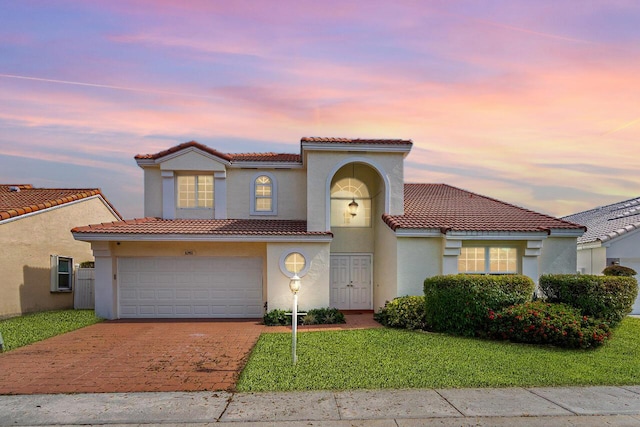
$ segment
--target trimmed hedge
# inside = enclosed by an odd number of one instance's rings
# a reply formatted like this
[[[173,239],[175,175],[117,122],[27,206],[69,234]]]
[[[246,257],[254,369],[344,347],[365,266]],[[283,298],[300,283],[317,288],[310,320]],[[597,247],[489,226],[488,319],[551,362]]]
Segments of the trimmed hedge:
[[[630,277],[634,276],[638,273],[632,268],[619,265],[612,265],[605,268],[602,272],[605,276],[621,276]]]
[[[527,276],[519,275],[458,275],[435,276],[426,279],[424,283],[425,301],[425,316],[427,324],[435,331],[444,332],[465,336],[474,336],[486,329],[487,315],[489,310],[499,310],[506,307],[531,301],[535,286],[534,282]]]
[[[487,334],[489,338],[508,340],[515,342],[538,344],[545,344],[568,348],[594,348],[602,345],[611,335],[611,328],[605,323],[581,314],[579,309],[560,303],[548,303],[541,301],[536,301],[512,306],[497,312],[489,311],[487,316],[489,321]]]
[[[307,311],[306,315],[298,314],[298,325],[329,324],[342,324],[346,323],[344,314],[335,308],[315,308]],[[292,317],[291,313],[285,310],[275,309],[270,311],[263,316],[263,323],[267,326],[287,326],[292,324]]]
[[[566,274],[564,275],[544,275],[540,277],[539,284],[541,289],[546,297],[547,302],[568,304],[579,309],[583,315],[600,318],[607,322],[613,327],[623,319],[626,315],[630,313],[638,292],[638,286],[637,281],[634,277],[582,275]]]
[[[387,302],[383,308],[379,312],[374,314],[374,319],[385,326],[413,330],[417,330],[426,329],[427,324],[425,314],[425,296],[405,296],[399,297]]]

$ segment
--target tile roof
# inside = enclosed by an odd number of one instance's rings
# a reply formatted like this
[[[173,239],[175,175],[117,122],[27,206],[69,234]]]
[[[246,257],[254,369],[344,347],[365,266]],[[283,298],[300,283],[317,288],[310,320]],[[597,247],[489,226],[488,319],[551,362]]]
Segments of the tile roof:
[[[136,159],[151,159],[155,160],[166,156],[187,148],[197,148],[208,153],[221,158],[225,160],[230,161],[231,157],[227,154],[220,152],[205,145],[199,143],[195,141],[190,141],[175,146],[157,153],[151,154],[138,154],[133,157]]]
[[[444,184],[405,184],[404,190],[405,204],[405,215],[383,215],[383,219],[391,229],[437,229],[442,232],[453,231],[462,231],[537,232],[544,231],[548,232],[552,229],[572,229],[579,230],[585,228],[579,225],[519,207],[497,200]]]
[[[301,143],[308,143],[341,144],[345,144],[382,145],[411,145],[413,144],[411,140],[394,139],[360,139],[344,138],[322,137],[301,137]]]
[[[189,141],[159,152],[152,154],[138,154],[133,157],[138,160],[143,159],[148,159],[155,160],[188,148],[196,148],[232,163],[235,162],[300,162],[301,158],[299,154],[287,153],[275,153],[271,152],[261,153],[223,153],[195,141]]]
[[[236,236],[331,236],[331,232],[307,232],[307,221],[289,220],[228,219],[224,220],[210,220],[178,219],[170,220],[148,217],[147,218],[128,220],[78,227],[71,231],[75,233],[120,234],[133,234],[140,235],[147,234],[151,235],[155,234],[168,235],[166,234],[183,235]]]
[[[34,188],[29,184],[0,184],[0,220],[12,218],[82,199],[98,195],[108,204],[116,215],[120,216],[113,206],[108,202],[99,189],[60,189]]]
[[[640,196],[609,205],[597,207],[593,209],[563,217],[563,219],[577,223],[583,224],[587,227],[587,231],[583,236],[578,239],[578,243],[589,243],[597,241],[603,242],[614,239],[631,231],[640,229]]]

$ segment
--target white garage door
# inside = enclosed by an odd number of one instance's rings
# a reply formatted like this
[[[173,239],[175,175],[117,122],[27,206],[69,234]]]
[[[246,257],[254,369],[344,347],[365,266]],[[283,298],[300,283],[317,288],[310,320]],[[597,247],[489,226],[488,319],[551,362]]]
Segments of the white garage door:
[[[262,258],[228,257],[160,257],[146,258],[118,258],[119,318],[257,318],[263,316],[262,279]]]

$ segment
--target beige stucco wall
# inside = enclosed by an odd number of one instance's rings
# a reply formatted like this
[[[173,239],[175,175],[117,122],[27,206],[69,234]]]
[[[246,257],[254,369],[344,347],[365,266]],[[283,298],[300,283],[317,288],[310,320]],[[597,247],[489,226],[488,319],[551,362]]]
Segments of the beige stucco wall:
[[[18,219],[0,224],[0,245],[3,255],[0,261],[2,276],[0,280],[0,317],[24,313],[67,308],[73,308],[73,296],[72,292],[62,293],[50,293],[50,255],[71,256],[76,264],[93,259],[90,244],[74,240],[70,230],[78,226],[118,220],[98,196],[67,204]]]
[[[306,186],[305,171],[301,169],[228,169],[227,174],[227,213],[229,218],[242,219],[252,218],[265,219],[306,220]],[[253,195],[251,191],[253,180],[264,172],[274,175],[277,182],[277,216],[265,215],[250,215],[251,199]]]
[[[440,238],[428,238],[402,238],[398,239],[398,296],[411,295],[424,295],[423,285],[426,278],[441,274],[442,245]]]
[[[307,151],[305,162],[307,170],[307,212],[308,230],[313,231],[327,231],[327,204],[329,200],[327,192],[327,182],[341,166],[343,162],[352,160],[359,163],[369,163],[373,166],[378,167],[389,183],[390,205],[389,214],[402,214],[404,208],[403,153],[359,153],[320,151]]]
[[[188,151],[188,152],[160,163],[160,170],[187,171],[225,171],[225,165],[220,161],[215,160],[209,157],[194,151]]]
[[[543,245],[541,253],[539,257],[539,274],[575,274],[577,271],[577,238],[573,237],[550,237],[542,241]],[[537,278],[533,279],[537,282]]]
[[[299,294],[299,310],[305,310],[316,308],[328,307],[330,303],[330,243],[268,243],[267,248],[267,263],[268,267],[267,278],[268,287],[267,292],[268,310],[279,309],[291,310],[292,304],[292,295],[289,289],[290,278],[283,273],[280,268],[280,259],[283,253],[288,253],[292,251],[300,251],[311,264],[307,274],[301,277],[301,288]]]
[[[397,281],[398,277],[397,272],[397,240],[395,234],[380,220],[378,219],[375,230],[375,250],[373,264],[373,308],[377,311],[384,306],[385,302],[397,297]]]
[[[160,168],[145,167],[144,170],[144,217],[162,217],[162,180]]]

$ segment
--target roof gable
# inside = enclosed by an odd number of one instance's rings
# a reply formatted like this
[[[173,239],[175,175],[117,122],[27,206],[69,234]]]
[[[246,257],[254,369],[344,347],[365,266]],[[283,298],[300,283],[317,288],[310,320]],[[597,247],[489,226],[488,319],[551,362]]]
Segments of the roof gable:
[[[587,227],[587,231],[583,236],[578,239],[578,243],[606,242],[617,238],[635,230],[640,230],[640,197],[636,197],[609,205],[601,206],[589,210],[566,216],[563,219],[583,224]]]
[[[99,189],[57,189],[35,188],[29,184],[22,184],[14,185],[0,184],[0,220],[19,217],[31,213],[62,205],[83,199],[95,196],[100,196],[117,217],[121,218],[121,216],[102,194]]]

